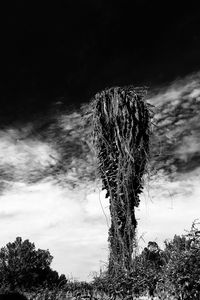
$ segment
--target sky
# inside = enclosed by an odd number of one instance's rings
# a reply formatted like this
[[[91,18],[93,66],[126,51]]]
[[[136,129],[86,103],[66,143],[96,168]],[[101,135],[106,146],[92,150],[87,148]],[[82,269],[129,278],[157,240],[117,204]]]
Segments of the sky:
[[[1,172],[0,221],[0,238],[2,246],[20,236],[35,243],[36,248],[49,249],[54,258],[51,266],[60,273],[64,273],[69,278],[74,278],[80,280],[91,280],[93,274],[106,266],[109,254],[107,241],[110,222],[109,203],[97,180],[93,181],[90,173],[94,172],[90,152],[90,159],[81,161],[76,143],[81,138],[85,138],[82,134],[83,126],[78,112],[66,114],[62,109],[53,116],[49,114],[50,121],[44,120],[44,124],[37,125],[39,121],[24,125],[8,126],[0,131],[0,168]],[[194,74],[172,83],[170,86],[159,88],[153,94],[149,94],[148,102],[155,105],[157,109],[161,106],[162,119],[158,110],[155,116],[161,129],[166,128],[165,134],[154,128],[154,134],[164,146],[163,151],[153,136],[153,144],[157,144],[156,148],[152,147],[152,152],[160,151],[161,163],[154,158],[150,171],[144,178],[144,191],[140,197],[141,201],[140,205],[136,210],[136,216],[138,221],[137,236],[140,251],[150,241],[156,241],[163,248],[164,239],[171,239],[176,234],[184,234],[185,230],[189,230],[194,220],[199,218],[200,204],[199,200],[200,194],[199,182],[200,178],[200,166],[199,162],[200,144],[199,128],[196,118],[198,114],[198,105],[200,101],[199,74]],[[179,103],[183,109],[175,119],[179,127],[172,127],[174,122],[172,115]],[[188,116],[187,106],[191,111],[194,100],[196,112]],[[176,148],[170,149],[167,140],[172,143],[176,137]],[[164,172],[167,165],[173,166],[171,173]],[[162,157],[168,148],[170,156]],[[85,176],[86,180],[81,179],[81,169]],[[86,166],[90,170],[87,177]],[[73,155],[73,159],[68,161],[70,155]],[[156,172],[151,171],[158,165]],[[168,118],[166,119],[166,111],[168,111]],[[76,183],[76,189],[71,187]],[[61,169],[59,159],[63,165]],[[191,131],[185,131],[185,127]],[[89,153],[87,148],[85,154]],[[45,134],[48,138],[44,138]]]
[[[1,68],[0,84],[1,102],[12,120],[18,118],[28,118],[37,111],[44,111],[50,102],[55,102],[57,97],[64,97],[67,106],[72,103],[77,106],[82,102],[87,102],[98,91],[109,86],[118,85],[136,84],[152,86],[165,83],[198,70],[200,62],[199,57],[200,43],[199,18],[197,2],[192,0],[189,4],[170,0],[166,1],[130,0],[94,0],[70,0],[46,5],[41,3],[39,7],[35,2],[22,1],[11,6],[6,3],[2,8],[3,13],[0,26],[2,54],[0,58]],[[23,108],[27,112],[25,117],[22,112]]]
[[[149,86],[147,101],[156,106],[156,128],[152,137],[152,159],[150,163],[150,176],[145,179],[144,192],[141,196],[141,204],[137,210],[139,246],[143,247],[150,240],[155,240],[162,245],[164,239],[173,237],[175,233],[180,234],[191,227],[192,221],[198,217],[200,190],[198,186],[200,170],[199,102],[200,96],[200,63],[199,56],[200,46],[199,13],[194,0],[186,5],[177,1],[147,1],[72,0],[37,7],[37,3],[22,1],[13,6],[5,4],[2,8],[3,15],[0,21],[1,47],[0,66],[0,247],[20,236],[35,243],[36,248],[49,249],[54,257],[52,267],[60,273],[83,280],[91,280],[91,273],[99,270],[100,266],[105,266],[108,256],[107,234],[110,220],[108,202],[100,188],[95,170],[96,162],[88,143],[89,129],[82,120],[81,106],[89,103],[91,98],[99,91],[107,87],[128,85]]]

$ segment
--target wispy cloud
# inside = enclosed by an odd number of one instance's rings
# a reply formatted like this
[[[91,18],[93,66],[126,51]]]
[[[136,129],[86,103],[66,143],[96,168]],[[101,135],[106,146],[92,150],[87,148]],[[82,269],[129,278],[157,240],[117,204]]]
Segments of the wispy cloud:
[[[50,166],[55,165],[56,161],[55,160],[57,155],[50,145],[35,138],[24,138],[22,132],[17,128],[9,128],[0,131],[0,168],[1,172],[0,179],[11,183],[14,182],[27,182],[39,179],[45,177],[40,175]]]
[[[179,78],[175,80],[167,85],[161,87],[159,86],[154,89],[154,90],[150,91],[148,98],[148,101],[152,102],[155,105],[159,106],[167,102],[171,102],[171,106],[176,105],[176,100],[179,100],[184,97],[188,97],[194,99],[194,98],[198,100],[199,102],[200,94],[200,72],[195,72],[197,73],[190,74],[187,76],[183,78]]]
[[[0,217],[1,221],[3,219],[10,219],[10,220],[18,216],[18,214],[16,213],[12,213],[1,211],[0,213]]]
[[[200,72],[172,82],[169,86],[158,88],[150,92],[147,101],[154,105],[155,105],[155,114],[153,122],[155,124],[151,147],[152,153],[151,167],[156,171],[163,170],[171,176],[178,176],[183,172],[188,172],[200,166],[200,126],[198,121],[200,117],[200,80]]]

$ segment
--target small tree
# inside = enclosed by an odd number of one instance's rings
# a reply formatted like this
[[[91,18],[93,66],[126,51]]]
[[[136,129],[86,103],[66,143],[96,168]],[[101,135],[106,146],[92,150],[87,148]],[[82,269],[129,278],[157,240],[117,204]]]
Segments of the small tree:
[[[59,278],[57,271],[52,271],[50,267],[53,258],[50,254],[49,250],[35,249],[35,245],[28,240],[22,241],[22,237],[17,237],[14,242],[8,244],[0,250],[0,282],[5,286],[9,285],[11,289],[18,287],[31,288],[29,287],[38,286],[46,282],[50,284],[58,282]]]

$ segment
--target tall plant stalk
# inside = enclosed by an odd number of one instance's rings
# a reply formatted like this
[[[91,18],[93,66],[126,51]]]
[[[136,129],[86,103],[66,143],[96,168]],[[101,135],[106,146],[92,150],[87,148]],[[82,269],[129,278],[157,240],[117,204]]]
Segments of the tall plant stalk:
[[[142,191],[142,177],[145,171],[145,167],[148,159],[149,149],[150,123],[150,113],[148,105],[144,100],[146,93],[146,89],[130,87],[113,87],[96,94],[91,103],[92,113],[93,139],[93,144],[96,150],[98,162],[98,168],[99,174],[102,180],[102,189],[107,189],[106,197],[109,197],[110,203],[111,225],[108,238],[110,250],[109,263],[109,273],[115,275],[119,272],[124,271],[127,273],[131,272],[133,247],[136,225],[135,209],[139,204],[139,195]]]

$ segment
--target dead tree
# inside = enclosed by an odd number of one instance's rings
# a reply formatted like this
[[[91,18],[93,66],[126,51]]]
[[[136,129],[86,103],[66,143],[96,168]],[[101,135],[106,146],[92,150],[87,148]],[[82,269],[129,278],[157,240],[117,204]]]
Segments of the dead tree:
[[[130,86],[128,87],[113,87],[96,94],[91,102],[90,107],[92,110],[93,144],[97,154],[99,174],[102,180],[102,189],[106,189],[106,195],[110,200],[111,226],[109,230],[109,238],[108,236],[110,250],[109,265],[109,274],[115,274],[122,270],[129,273],[131,270],[132,263],[133,243],[137,224],[135,216],[135,209],[139,204],[139,195],[142,191],[142,177],[145,171],[145,167],[148,159],[149,149],[150,125],[150,112],[148,104],[144,100],[146,93],[146,88],[135,88]]]

